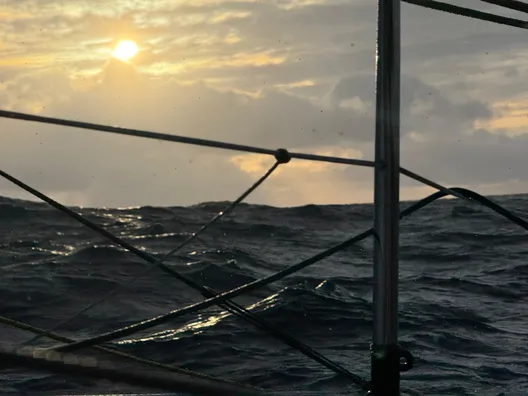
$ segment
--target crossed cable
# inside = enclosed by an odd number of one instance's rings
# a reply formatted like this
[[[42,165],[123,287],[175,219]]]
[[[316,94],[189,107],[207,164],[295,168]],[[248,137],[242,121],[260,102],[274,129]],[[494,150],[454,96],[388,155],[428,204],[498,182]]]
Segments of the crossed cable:
[[[64,353],[87,347],[95,347],[104,351],[137,360],[149,365],[161,367],[198,378],[171,380],[159,375],[143,376],[143,384],[171,390],[176,386],[183,390],[206,394],[255,394],[257,390],[223,381],[223,385],[218,385],[218,379],[176,368],[128,355],[110,348],[98,347],[97,344],[112,341],[158,325],[189,313],[196,312],[216,304],[273,335],[285,343],[337,373],[345,375],[358,385],[365,386],[366,381],[323,356],[292,336],[230,300],[234,297],[271,283],[309,266],[373,234],[373,228],[319,254],[274,274],[221,294],[206,286],[202,286],[163,263],[167,258],[180,250],[219,219],[231,211],[270,176],[279,165],[289,162],[291,158],[371,167],[375,164],[371,161],[298,153],[289,153],[285,149],[272,150],[249,146],[115,127],[0,110],[0,117],[53,124],[154,139],[158,139],[210,147],[272,155],[276,157],[276,163],[252,186],[236,200],[177,247],[159,259],[138,249],[5,172],[0,170],[0,175],[121,246],[199,291],[207,299],[169,313],[91,338],[77,342],[51,333],[56,329],[117,294],[126,285],[121,285],[113,290],[102,299],[89,305],[72,317],[58,324],[50,331],[40,329],[5,318],[0,317],[0,322],[34,332],[36,336],[24,343],[23,348],[45,335],[69,344],[41,351],[35,356],[35,350],[24,348],[16,352],[0,349],[3,365],[8,363],[53,368],[59,371],[82,372],[96,377],[126,381],[130,383],[140,383],[142,374],[131,375],[113,370],[109,367],[88,366]],[[403,211],[400,216],[404,217],[442,197],[448,195],[479,203],[495,211],[528,231],[528,223],[502,207],[472,191],[460,188],[447,188],[401,167],[402,174],[439,190]],[[528,22],[431,0],[401,0],[407,3],[458,15],[528,30]],[[517,0],[480,0],[488,3],[528,13],[528,4]],[[154,266],[150,266],[143,272],[137,275],[128,284],[133,283],[150,272]]]

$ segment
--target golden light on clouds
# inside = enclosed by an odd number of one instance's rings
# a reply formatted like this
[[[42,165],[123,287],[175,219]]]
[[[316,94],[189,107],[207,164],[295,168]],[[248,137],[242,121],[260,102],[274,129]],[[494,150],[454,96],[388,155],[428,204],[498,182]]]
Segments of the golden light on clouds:
[[[230,60],[223,62],[226,65],[236,67],[251,66],[262,67],[260,66],[278,65],[284,62],[286,58],[285,56],[274,56],[269,54],[265,52],[259,52],[257,53],[239,53],[234,55]]]
[[[307,79],[308,80],[295,81],[290,83],[282,84],[277,84],[276,87],[285,88],[297,88],[312,87],[316,85],[316,84],[313,80]]]
[[[515,101],[502,102],[496,103],[492,106],[494,114],[493,118],[485,121],[481,120],[477,120],[475,123],[475,128],[480,128],[487,129],[491,131],[499,131],[499,130],[509,136],[516,136],[528,133],[528,98]]]
[[[363,184],[342,179],[342,171],[346,170],[347,165],[293,159],[291,162],[278,168],[266,186],[271,204],[279,206],[295,206],[303,202],[307,202],[315,204],[344,204],[352,202],[372,202],[372,196],[371,183]],[[230,162],[243,172],[257,178],[268,170],[274,162],[273,157],[257,154],[239,154],[231,157]],[[360,150],[353,148],[343,148],[335,146],[328,146],[310,150],[305,149],[292,151],[310,152],[314,154],[362,159],[363,154]],[[360,171],[372,175],[371,169],[364,169]]]
[[[249,53],[244,52],[234,54],[229,56],[213,57],[207,57],[191,59],[186,58],[185,60],[178,62],[156,62],[146,67],[149,73],[156,74],[165,74],[182,73],[200,69],[203,70],[210,70],[222,68],[262,67],[279,65],[285,62],[287,56],[274,56],[265,52]]]
[[[242,171],[251,174],[258,174],[264,172],[273,164],[274,160],[269,156],[258,154],[242,154],[231,157],[230,161]],[[331,163],[300,160],[293,160],[286,166],[289,168],[294,168],[295,170],[314,173],[326,172],[342,168],[344,165]],[[359,159],[363,159],[363,153],[359,150],[352,148],[346,149],[338,147],[320,147],[319,149],[313,150],[299,150],[305,152],[313,152],[313,154],[328,156],[333,156]],[[283,168],[278,168],[274,173],[280,173]]]
[[[118,42],[112,52],[112,56],[124,62],[127,62],[135,56],[138,52],[138,48],[137,44],[133,41],[129,40],[123,40]]]
[[[214,23],[220,23],[235,19],[242,19],[247,18],[251,16],[251,12],[243,12],[240,11],[236,12],[222,12],[212,17],[211,22]]]

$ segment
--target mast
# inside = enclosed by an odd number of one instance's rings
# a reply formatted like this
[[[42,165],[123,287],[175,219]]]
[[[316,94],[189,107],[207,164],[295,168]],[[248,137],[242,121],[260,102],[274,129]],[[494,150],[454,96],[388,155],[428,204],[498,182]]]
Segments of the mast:
[[[373,341],[371,355],[371,396],[399,396],[400,368],[401,351],[398,346],[398,270],[399,238],[399,184],[400,110],[400,0],[378,0],[378,20],[376,66],[376,116],[374,206],[374,289],[373,293],[374,315]]]

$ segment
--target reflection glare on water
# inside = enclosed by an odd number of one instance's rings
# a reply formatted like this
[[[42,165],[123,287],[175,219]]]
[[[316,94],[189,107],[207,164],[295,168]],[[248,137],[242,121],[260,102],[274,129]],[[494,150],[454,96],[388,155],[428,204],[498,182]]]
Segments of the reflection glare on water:
[[[186,333],[193,335],[197,335],[203,333],[207,328],[211,328],[219,323],[224,319],[231,315],[228,311],[222,311],[222,312],[211,315],[201,313],[195,320],[177,329],[165,330],[161,332],[154,333],[148,336],[119,341],[115,343],[122,345],[142,343],[143,342],[167,340],[178,340]],[[280,293],[276,293],[265,298],[245,308],[250,311],[256,308],[262,308],[262,310],[266,310],[272,308],[277,304],[278,298]]]

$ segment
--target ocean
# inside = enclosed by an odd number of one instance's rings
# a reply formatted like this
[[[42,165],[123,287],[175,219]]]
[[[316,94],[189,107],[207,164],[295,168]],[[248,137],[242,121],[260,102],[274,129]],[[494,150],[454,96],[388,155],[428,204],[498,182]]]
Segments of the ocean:
[[[402,375],[402,388],[421,395],[525,395],[528,390],[528,315],[526,309],[528,293],[528,240],[526,231],[487,209],[454,199],[441,199],[401,221],[400,282],[400,337],[402,345],[414,354],[415,367]],[[45,204],[0,197],[0,294],[0,315],[49,330],[121,284],[125,284],[150,265]],[[280,208],[242,203],[166,263],[202,284],[223,292],[273,273],[313,255],[371,227],[373,215],[373,205],[335,205]],[[153,360],[260,387],[279,394],[361,394],[354,385],[237,317],[215,307],[168,323],[115,343],[121,350]],[[263,318],[290,333],[354,373],[368,379],[370,367],[369,345],[372,335],[372,239],[367,239],[276,283],[235,299]],[[76,339],[94,336],[204,299],[200,294],[156,268],[117,295],[56,329],[56,333]],[[186,207],[146,207],[119,209],[74,208],[78,212],[109,231],[157,257],[171,250],[227,206],[227,202],[215,202]],[[42,395],[144,392],[148,390],[121,384],[8,367],[0,377],[0,395]],[[528,219],[528,195],[493,197],[494,201]],[[1,325],[2,344],[20,344],[32,337],[31,333]],[[31,345],[48,347],[57,343],[42,338]]]

